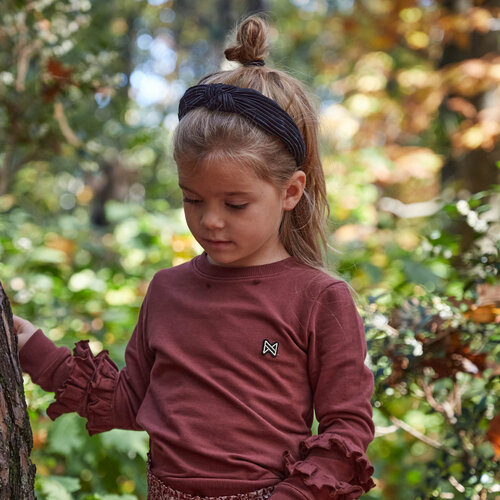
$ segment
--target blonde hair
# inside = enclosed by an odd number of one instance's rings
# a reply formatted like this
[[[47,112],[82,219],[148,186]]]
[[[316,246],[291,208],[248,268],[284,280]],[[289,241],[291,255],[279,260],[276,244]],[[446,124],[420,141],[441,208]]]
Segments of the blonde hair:
[[[203,84],[219,83],[254,89],[274,100],[293,118],[303,137],[306,145],[306,157],[301,169],[306,175],[306,186],[303,196],[293,210],[285,211],[279,233],[280,239],[288,253],[307,265],[318,268],[323,267],[323,254],[326,250],[326,223],[329,213],[324,176],[319,153],[318,138],[318,115],[301,83],[286,73],[266,66],[249,65],[230,70],[216,72],[205,77],[198,83]],[[263,131],[238,114],[213,111],[200,107],[193,110],[183,117],[174,134],[174,158],[177,164],[195,166],[207,161],[225,160],[252,169],[258,177],[271,183],[281,189],[297,169],[296,161],[280,139]],[[267,52],[267,22],[259,15],[252,15],[241,22],[237,29],[235,43],[224,51],[226,59],[243,64],[264,58]]]

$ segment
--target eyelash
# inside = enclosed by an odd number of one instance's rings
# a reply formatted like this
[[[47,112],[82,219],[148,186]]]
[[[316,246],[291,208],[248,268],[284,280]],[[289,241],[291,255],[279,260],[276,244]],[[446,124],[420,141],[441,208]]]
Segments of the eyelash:
[[[231,203],[226,203],[227,206],[232,209],[237,210],[241,210],[245,209],[248,205],[248,203],[243,204],[239,205],[229,204]],[[196,204],[201,203],[201,200],[191,199],[187,198],[183,198],[183,202],[185,203]]]
[[[185,198],[184,196],[183,201],[184,203],[188,203],[195,204],[200,202],[200,200]]]

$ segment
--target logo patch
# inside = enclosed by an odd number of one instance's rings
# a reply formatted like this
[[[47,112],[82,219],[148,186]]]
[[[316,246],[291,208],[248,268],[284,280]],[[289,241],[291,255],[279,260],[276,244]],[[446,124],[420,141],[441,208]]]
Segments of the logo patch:
[[[280,343],[276,342],[272,344],[266,339],[264,339],[263,344],[262,350],[262,354],[265,355],[268,353],[273,357],[277,357],[279,344]]]

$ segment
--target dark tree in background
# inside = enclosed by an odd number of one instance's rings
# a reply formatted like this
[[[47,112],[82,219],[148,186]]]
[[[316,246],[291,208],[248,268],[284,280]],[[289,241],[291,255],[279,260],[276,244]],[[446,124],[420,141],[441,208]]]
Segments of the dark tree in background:
[[[473,193],[489,189],[496,179],[498,170],[495,163],[500,161],[500,143],[496,142],[487,148],[477,148],[460,155],[456,154],[450,158],[446,171],[452,178],[461,180],[462,185]],[[500,48],[500,39],[496,30],[474,30],[468,37],[457,37],[444,44],[442,56],[438,67],[442,68],[449,64],[459,63],[470,59],[474,61],[498,55]],[[498,90],[494,85],[483,88],[479,87],[470,91],[467,99],[471,105],[467,118],[473,121],[477,121],[489,111],[490,120],[499,119],[500,97]],[[466,15],[474,6],[474,2],[470,0],[449,0],[442,3],[451,12],[458,15]],[[482,8],[500,9],[500,0],[495,0],[481,2]]]
[[[442,180],[447,183],[453,181],[463,188],[475,193],[489,189],[498,178],[498,169],[497,165],[500,161],[500,142],[494,140],[485,147],[479,147],[466,151],[452,151],[445,164],[442,173]],[[500,120],[500,93],[497,85],[479,85],[475,88],[471,88],[463,96],[458,92],[450,94],[444,103],[443,120],[452,112],[462,113],[464,125],[480,127],[483,121],[497,127]],[[439,70],[448,65],[463,63],[468,60],[477,67],[476,72],[488,72],[481,66],[482,62],[497,59],[500,51],[500,38],[497,30],[487,29],[488,23],[483,28],[474,30],[469,36],[457,36],[450,39],[444,45],[441,59],[438,65]],[[454,15],[467,16],[476,2],[469,0],[447,0],[442,5]],[[461,235],[461,253],[470,250],[474,238],[473,229],[463,221],[456,229],[457,234]],[[488,8],[497,12],[500,8],[500,0],[490,0],[479,3],[483,9]]]
[[[33,439],[25,402],[22,373],[19,363],[17,351],[17,338],[13,331],[13,324],[12,313],[8,299],[0,282],[0,499],[20,499],[27,500],[34,499],[34,483],[36,466],[31,463],[30,455],[33,444]]]

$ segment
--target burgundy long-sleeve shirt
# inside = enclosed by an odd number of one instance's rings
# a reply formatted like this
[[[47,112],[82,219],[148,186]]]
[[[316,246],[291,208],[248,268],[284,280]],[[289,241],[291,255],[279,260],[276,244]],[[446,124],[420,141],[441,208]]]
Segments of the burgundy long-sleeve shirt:
[[[46,411],[51,419],[74,410],[87,419],[87,428],[90,435],[115,428],[145,430],[149,433],[153,473],[173,488],[199,496],[220,496],[247,492],[276,484],[272,500],[354,499],[375,486],[371,478],[373,470],[364,452],[375,434],[370,401],[373,389],[373,375],[365,364],[366,344],[363,324],[346,283],[298,262],[294,257],[261,266],[230,268],[212,265],[205,253],[184,264],[157,272],[150,284],[125,353],[126,366],[120,371],[105,350],[94,357],[86,341],[77,342],[72,356],[68,347],[58,347],[38,329],[19,352],[22,369],[45,390],[55,392],[56,401]],[[314,408],[319,425],[319,435],[310,435]]]

